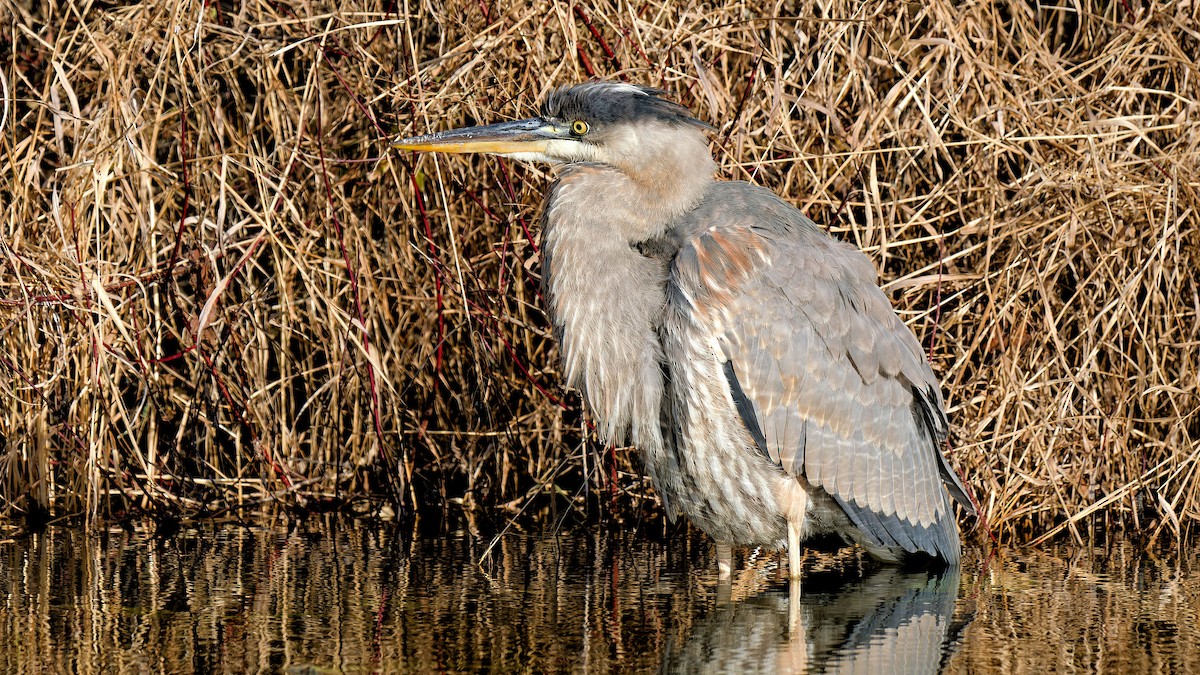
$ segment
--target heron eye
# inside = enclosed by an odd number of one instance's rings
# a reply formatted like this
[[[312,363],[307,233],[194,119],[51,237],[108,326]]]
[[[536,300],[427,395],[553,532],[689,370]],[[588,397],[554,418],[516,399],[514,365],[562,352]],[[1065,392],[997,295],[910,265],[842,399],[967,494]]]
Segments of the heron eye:
[[[584,136],[589,130],[589,126],[584,120],[575,120],[571,126],[572,133],[577,136]]]

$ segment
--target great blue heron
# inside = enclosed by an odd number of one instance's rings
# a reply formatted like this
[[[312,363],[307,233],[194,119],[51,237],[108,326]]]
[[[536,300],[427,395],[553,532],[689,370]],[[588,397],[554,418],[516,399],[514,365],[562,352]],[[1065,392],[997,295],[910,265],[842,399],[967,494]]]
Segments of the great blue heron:
[[[541,231],[544,286],[568,384],[582,391],[605,443],[633,442],[669,515],[681,511],[717,541],[720,578],[729,578],[732,545],[787,546],[790,577],[799,579],[801,544],[811,537],[834,533],[880,560],[894,562],[918,553],[952,564],[960,558],[960,541],[950,496],[974,512],[963,486],[939,449],[949,432],[940,388],[919,344],[876,284],[876,272],[864,253],[833,238],[773,192],[741,181],[718,181],[704,132],[711,128],[656,89],[621,83],[592,82],[553,90],[535,118],[401,139],[392,145],[401,149],[450,153],[478,152],[564,165],[545,200]]]

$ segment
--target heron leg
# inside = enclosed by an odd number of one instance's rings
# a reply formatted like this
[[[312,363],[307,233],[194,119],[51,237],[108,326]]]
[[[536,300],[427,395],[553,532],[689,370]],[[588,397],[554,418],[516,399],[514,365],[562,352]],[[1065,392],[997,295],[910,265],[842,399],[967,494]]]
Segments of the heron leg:
[[[789,519],[788,524],[789,604],[789,632],[794,635],[801,626],[800,616],[801,580],[801,548],[800,523]]]
[[[801,577],[801,550],[800,523],[790,520],[788,522],[788,552],[789,578],[794,582],[798,582]]]
[[[718,577],[719,581],[730,582],[732,575],[732,547],[730,544],[718,542],[716,546],[718,569]]]
[[[801,620],[801,582],[799,578],[792,577],[789,582],[789,610],[788,617],[789,633],[795,637],[797,631],[803,628],[803,623]]]
[[[718,567],[717,600],[718,606],[728,604],[732,598],[732,545],[719,542],[716,544]]]

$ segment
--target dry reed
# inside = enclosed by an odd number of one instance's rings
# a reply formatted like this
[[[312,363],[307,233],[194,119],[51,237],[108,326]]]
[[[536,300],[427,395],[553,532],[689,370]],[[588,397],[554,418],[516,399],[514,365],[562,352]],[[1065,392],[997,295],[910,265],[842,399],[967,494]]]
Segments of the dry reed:
[[[1199,338],[1200,36],[1196,3],[877,3],[595,4],[451,2],[285,4],[151,0],[122,4],[0,1],[3,111],[0,136],[0,514],[209,515],[271,503],[322,509],[377,496],[408,507],[457,503],[529,512],[596,499],[641,508],[652,498],[629,449],[608,452],[591,442],[578,397],[562,390],[539,295],[536,217],[548,172],[499,160],[389,156],[385,137],[526,115],[550,87],[597,76],[659,85],[717,127],[713,144],[725,177],[767,185],[872,257],[894,302],[928,348],[951,405],[954,461],[975,491],[993,533],[1018,540],[1122,529],[1148,538],[1184,536],[1200,518]]]

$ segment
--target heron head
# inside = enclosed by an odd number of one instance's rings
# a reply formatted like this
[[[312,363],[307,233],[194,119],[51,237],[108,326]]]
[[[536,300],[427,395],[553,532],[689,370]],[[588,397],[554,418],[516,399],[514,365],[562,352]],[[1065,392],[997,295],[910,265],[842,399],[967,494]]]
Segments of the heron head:
[[[681,148],[699,149],[707,156],[707,146],[703,131],[712,128],[695,118],[685,107],[664,98],[664,91],[648,87],[615,82],[592,82],[555,89],[548,95],[537,117],[509,122],[444,131],[395,141],[392,146],[400,149],[449,153],[489,153],[522,160],[561,163],[587,162],[605,164],[635,174],[644,172],[655,163],[679,154]]]

